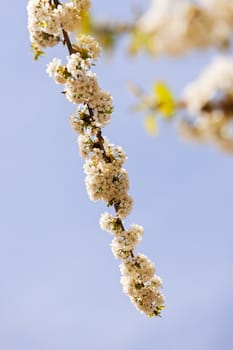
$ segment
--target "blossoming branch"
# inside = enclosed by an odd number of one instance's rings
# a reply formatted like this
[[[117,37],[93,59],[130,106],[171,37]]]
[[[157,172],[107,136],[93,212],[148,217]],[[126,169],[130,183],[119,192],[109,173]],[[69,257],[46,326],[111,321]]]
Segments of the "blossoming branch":
[[[180,98],[177,99],[170,90],[163,82],[157,81],[154,85],[151,93],[148,95],[140,88],[134,85],[131,86],[131,90],[138,99],[139,103],[135,106],[135,110],[143,111],[146,115],[145,122],[145,127],[149,133],[154,134],[158,131],[157,120],[159,116],[166,120],[170,120],[178,119],[179,131],[184,138],[201,143],[206,143],[213,144],[224,152],[233,153],[233,58],[227,55],[221,55],[214,58],[211,62],[196,79],[187,84],[184,88]]]
[[[94,63],[100,55],[100,47],[98,43],[93,37],[81,34],[76,35],[75,45],[71,42],[70,34],[76,32],[83,16],[90,10],[90,0],[72,0],[68,2],[61,2],[57,0],[30,0],[28,4],[28,27],[35,59],[43,53],[43,48],[54,46],[59,43],[63,43],[68,49],[67,63],[63,65],[60,59],[55,58],[48,64],[47,71],[57,84],[64,84],[63,93],[70,102],[76,105],[76,109],[70,118],[72,128],[77,132],[80,154],[85,160],[84,169],[86,176],[86,186],[89,197],[93,201],[101,200],[114,209],[114,215],[109,213],[102,213],[100,220],[101,228],[111,233],[113,237],[111,248],[115,257],[121,260],[121,281],[124,291],[130,298],[138,310],[149,316],[159,316],[164,306],[164,298],[160,291],[163,282],[155,273],[154,263],[142,254],[135,254],[134,250],[141,239],[143,234],[143,227],[135,224],[126,230],[123,220],[131,213],[133,198],[128,194],[129,182],[127,170],[122,167],[127,157],[123,149],[110,143],[108,139],[102,135],[102,130],[110,121],[113,109],[112,96],[99,86],[96,74],[92,70]]]

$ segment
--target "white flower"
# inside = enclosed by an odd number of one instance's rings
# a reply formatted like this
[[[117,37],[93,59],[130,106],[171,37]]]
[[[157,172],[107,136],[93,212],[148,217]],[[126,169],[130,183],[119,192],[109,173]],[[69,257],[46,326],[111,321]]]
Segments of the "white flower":
[[[150,316],[157,316],[159,315],[164,304],[164,298],[160,291],[161,286],[162,288],[162,283],[161,279],[157,276],[152,274],[154,273],[153,268],[151,268],[151,262],[142,264],[143,265],[149,264],[150,267],[148,269],[149,271],[148,276],[149,280],[145,279],[141,279],[140,272],[138,274],[137,270],[140,270],[138,266],[141,266],[136,264],[136,269],[133,263],[135,258],[129,259],[122,263],[121,268],[122,275],[121,278],[121,285],[122,283],[124,293],[129,296],[132,302],[136,307],[140,311]],[[144,262],[149,258],[143,256]],[[143,268],[146,269],[146,267]]]
[[[106,163],[103,159],[97,163],[96,160],[91,159],[87,160],[84,166],[84,170],[86,174],[86,178],[85,180],[87,189],[90,199],[94,201],[98,200],[102,200],[108,203],[112,201],[119,201],[126,196],[129,186],[128,174],[126,170],[117,168],[111,163]]]
[[[42,31],[48,33],[46,34],[59,35],[60,32],[61,34],[61,26],[59,13],[56,7],[50,5],[49,1],[43,0],[30,0],[27,7],[29,20],[28,21],[28,27],[29,31],[33,30],[34,31]]]
[[[133,251],[141,239],[143,233],[143,229],[142,227],[138,225],[134,225],[131,230],[127,230],[120,232],[116,232],[116,236],[113,240],[111,245],[112,251],[114,255],[117,259],[126,259],[131,256]]]
[[[63,84],[67,81],[66,80],[63,73],[63,68],[61,62],[61,60],[56,58],[52,58],[54,59],[47,65],[47,70],[46,70],[49,75],[49,76],[53,78],[57,84]]]
[[[86,12],[90,9],[91,3],[91,1],[89,0],[71,0],[71,1],[74,5],[74,6],[78,8],[80,12]]]
[[[31,30],[30,33],[30,39],[31,43],[35,43],[38,46],[42,48],[45,47],[52,47],[58,44],[61,40],[60,36],[58,35],[47,34],[46,32],[34,30]]]
[[[93,116],[95,120],[97,126],[102,128],[108,124],[111,118],[111,114],[113,110],[112,100],[112,96],[108,93],[104,91],[100,90],[99,89],[91,100],[90,99],[89,105],[93,110],[94,113]]]
[[[90,113],[87,106],[85,104],[83,105],[79,105],[79,106],[75,112],[71,115],[70,119],[71,127],[79,134],[93,136],[97,134],[98,129],[90,116]],[[93,152],[97,152],[94,149]]]
[[[122,195],[120,199],[117,203],[117,212],[118,216],[122,219],[126,218],[130,213],[132,211],[133,203],[133,199],[130,195],[126,194],[124,195]]]
[[[153,276],[155,272],[155,269],[153,263],[146,256],[142,254],[138,254],[137,256],[134,256],[131,260],[125,261],[120,265],[120,269],[123,276],[129,277],[134,279],[140,283],[145,283],[150,280]]]
[[[141,289],[139,295],[135,297],[132,297],[131,300],[135,305],[138,310],[148,315],[148,316],[159,315],[159,307],[163,306],[164,302],[164,298],[162,294],[158,291],[157,292],[150,289],[150,288],[146,287]]]
[[[102,213],[100,219],[100,225],[101,229],[115,235],[118,235],[122,233],[123,232],[122,223],[118,220],[120,219],[110,214],[105,212],[106,213]]]
[[[92,36],[83,34],[79,34],[76,38],[77,40],[77,44],[80,49],[86,51],[90,59],[96,60],[99,58],[101,51],[100,45],[99,44]]]
[[[90,67],[90,63],[88,59],[84,60],[81,56],[79,52],[76,53],[71,55],[67,57],[68,62],[67,64],[67,68],[68,72],[72,75],[74,79],[78,79],[80,74],[83,72],[81,71],[87,71]]]
[[[150,52],[156,54],[166,54],[177,55],[185,53],[196,48],[200,49],[209,46],[225,47],[230,41],[232,33],[233,21],[233,8],[232,1],[226,0],[221,1],[217,0],[205,0],[205,2],[211,3],[211,6],[204,6],[190,1],[182,0],[152,0],[150,8],[138,21],[136,26],[139,31],[146,34],[150,41]]]
[[[72,80],[68,81],[65,85],[65,94],[67,99],[74,104],[89,103],[89,101],[93,100],[95,96],[99,89],[97,81],[96,74],[95,74],[91,72],[84,72],[82,71],[78,77],[77,80]]]
[[[78,141],[80,156],[84,158],[87,158],[89,154],[92,150],[91,148],[93,143],[89,135],[79,135],[78,137]]]
[[[76,114],[72,114],[70,118],[70,123],[72,128],[79,134],[80,134],[84,135],[85,133],[85,128],[84,121],[79,118]]]
[[[183,97],[186,104],[191,113],[195,113],[199,112],[204,105],[216,97],[216,94],[233,95],[233,59],[229,57],[221,56],[215,58],[212,63],[208,66],[196,80],[189,84],[184,88]]]
[[[154,275],[150,281],[149,286],[150,288],[154,290],[158,290],[158,289],[163,287],[163,283],[161,278],[159,276],[155,275]]]
[[[62,3],[64,4],[58,6],[56,12],[57,10],[57,15],[59,19],[60,25],[63,29],[69,32],[71,32],[75,31],[75,30],[80,23],[81,18],[80,15],[80,9],[72,3],[71,2],[69,3]]]

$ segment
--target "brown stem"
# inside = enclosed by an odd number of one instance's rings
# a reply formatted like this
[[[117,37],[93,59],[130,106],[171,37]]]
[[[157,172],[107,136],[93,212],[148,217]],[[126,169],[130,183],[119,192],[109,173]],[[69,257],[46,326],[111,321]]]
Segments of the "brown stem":
[[[72,54],[77,52],[73,47],[69,36],[67,32],[68,31],[65,31],[62,27],[62,31],[64,40],[64,45],[66,45],[70,55],[72,55]],[[53,0],[55,6],[61,5],[61,2],[58,0]],[[51,2],[50,0],[50,4],[51,6]]]
[[[126,23],[108,23],[110,22],[104,23],[99,23],[97,22],[93,24],[93,32],[94,32],[100,35],[103,34],[108,34],[115,35],[113,34],[120,35],[130,33],[132,33],[135,28],[135,25]]]
[[[98,141],[98,145],[99,149],[103,151],[103,157],[106,163],[110,163],[111,162],[111,158],[106,154],[106,151],[104,147],[104,138],[103,138],[101,129],[99,127],[99,129],[96,135]],[[73,47],[68,33],[62,28],[62,31],[64,39],[64,45],[66,45],[70,55],[77,52]],[[125,228],[122,221],[118,216],[117,218],[118,224],[119,224],[123,232],[124,230],[125,232]],[[89,112],[90,118],[93,118],[93,110],[87,105],[88,110]],[[61,4],[59,0],[54,0],[54,5],[57,6],[60,4]],[[117,205],[113,205],[117,215],[118,210]],[[131,257],[133,258],[134,256],[133,251],[130,251]]]
[[[64,39],[64,44],[66,45],[70,55],[72,55],[72,54],[77,52],[73,47],[68,34],[63,28],[62,31]]]
[[[106,163],[112,162],[111,161],[110,157],[107,156],[106,153],[104,146],[104,140],[102,136],[102,132],[100,128],[97,133],[98,144],[99,148],[103,151],[103,157]],[[120,227],[121,227],[122,231],[126,231],[124,225],[122,221],[118,216],[118,206],[115,202],[114,207],[115,211],[117,215],[117,222]],[[135,257],[134,256],[132,249],[130,252],[131,258]],[[88,108],[90,112],[90,108],[88,106]]]
[[[102,149],[103,153],[103,157],[106,163],[110,163],[111,162],[111,158],[108,156],[107,156],[104,146],[104,138],[102,137],[102,133],[101,129],[99,129],[96,135],[98,142],[98,144],[101,151]]]
[[[226,117],[232,118],[233,108],[233,100],[232,96],[226,96],[220,100],[214,101],[210,101],[205,104],[201,107],[201,111],[204,112],[211,113],[215,111],[220,111],[224,113]],[[187,108],[187,104],[184,100],[179,100],[175,102],[175,109],[178,110],[186,109]],[[153,103],[152,108],[156,110],[162,107],[164,103]]]
[[[61,4],[59,0],[49,0],[51,1],[49,1],[51,5],[52,1],[54,2],[54,4],[56,7]]]
[[[210,101],[205,104],[201,107],[201,111],[204,112],[210,113],[216,111],[221,111],[227,115],[232,114],[233,112],[233,97],[231,96],[226,96],[221,99],[216,101]],[[185,101],[181,100],[180,101],[176,101],[176,109],[185,109],[187,108],[187,104]],[[158,108],[159,106],[157,105],[156,107]]]
[[[119,218],[117,218],[117,224],[121,227],[122,231],[126,231],[125,230],[122,220]],[[117,211],[115,207],[114,205],[115,211]]]
[[[121,227],[122,231],[126,231],[122,221],[118,216],[117,220],[117,224]],[[132,250],[130,250],[131,259],[132,258],[134,258],[134,255]],[[114,207],[114,208],[117,214],[117,208],[115,204]]]
[[[202,107],[202,111],[204,112],[208,112],[210,113],[214,111],[221,111],[225,113],[226,115],[231,116],[233,111],[233,101],[232,97],[226,96],[226,97],[218,101],[212,101],[208,102]]]

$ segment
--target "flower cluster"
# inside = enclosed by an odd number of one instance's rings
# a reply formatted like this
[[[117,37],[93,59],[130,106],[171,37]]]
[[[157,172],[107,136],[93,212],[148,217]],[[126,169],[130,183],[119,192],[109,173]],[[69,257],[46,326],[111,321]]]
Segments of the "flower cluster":
[[[122,260],[120,267],[121,273],[122,274],[121,281],[124,293],[130,297],[131,301],[135,304],[136,308],[149,316],[159,315],[163,307],[164,302],[164,298],[160,291],[162,287],[162,281],[155,273],[155,268],[152,262],[143,254],[134,255],[134,251],[138,243],[141,241],[144,231],[142,226],[136,224],[132,225],[129,230],[125,230],[119,218],[107,213],[102,213],[100,220],[100,225],[102,229],[110,233],[114,236],[111,246],[113,254],[116,258]]]
[[[195,116],[193,120],[189,121],[183,121],[181,125],[181,131],[183,135],[199,141],[214,142],[224,150],[231,152],[233,152],[233,132],[232,128],[233,110],[233,59],[225,56],[220,56],[215,58],[211,64],[203,72],[198,79],[185,87],[183,94],[183,99],[190,114]]]
[[[87,12],[90,6],[90,0],[72,0],[66,3],[60,3],[59,1],[47,0],[29,0],[27,8],[28,12],[28,28],[30,35],[30,39],[33,44],[39,47],[47,47],[56,45],[61,39],[62,35],[62,30],[70,32],[74,31],[80,23],[82,13]]]
[[[147,12],[139,19],[136,25],[137,30],[147,36],[150,40],[150,52],[157,55],[161,54],[178,55],[185,53],[193,49],[200,49],[211,46],[224,48],[229,45],[232,36],[233,26],[233,3],[229,0],[202,0],[200,4],[185,0],[151,0],[151,5]]]
[[[92,67],[101,52],[98,42],[92,37],[79,34],[75,44],[71,43],[68,33],[74,31],[82,13],[88,10],[90,4],[89,0],[73,0],[67,3],[62,3],[58,1],[30,0],[28,5],[30,37],[32,41],[41,47],[46,46],[52,46],[52,40],[62,40],[66,45],[69,51],[67,62],[64,66],[60,59],[55,58],[47,65],[47,71],[57,84],[64,84],[63,92],[68,100],[77,106],[76,110],[71,116],[70,120],[72,128],[77,132],[80,154],[85,160],[84,169],[86,176],[86,186],[90,199],[94,201],[101,200],[105,202],[108,207],[113,207],[116,216],[106,213],[101,216],[100,224],[103,229],[112,233],[114,237],[111,245],[114,256],[122,261],[121,267],[123,291],[128,295],[139,310],[150,316],[159,316],[163,307],[164,299],[160,291],[162,284],[160,278],[156,276],[153,264],[147,257],[141,254],[134,255],[134,250],[143,235],[143,228],[138,225],[132,225],[130,229],[126,231],[122,220],[128,216],[132,208],[133,198],[128,194],[129,186],[128,171],[122,167],[126,159],[126,155],[123,149],[110,143],[102,134],[101,128],[105,127],[109,122],[113,108],[112,98],[110,94],[101,89],[98,83],[97,76],[92,71]],[[49,42],[43,37],[44,33],[52,38]]]

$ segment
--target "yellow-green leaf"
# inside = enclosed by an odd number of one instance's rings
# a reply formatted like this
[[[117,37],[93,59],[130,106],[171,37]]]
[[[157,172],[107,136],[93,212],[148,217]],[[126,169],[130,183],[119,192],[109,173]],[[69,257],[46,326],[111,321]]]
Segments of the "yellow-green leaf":
[[[31,46],[33,52],[34,60],[36,61],[38,60],[40,56],[44,56],[45,54],[45,52],[40,49],[37,45],[38,44],[32,43]]]
[[[93,31],[92,30],[93,24],[91,15],[89,13],[85,12],[81,13],[81,21],[77,28],[77,33],[82,32],[80,33],[89,34]]]
[[[170,118],[174,115],[175,111],[175,101],[172,93],[168,87],[162,82],[157,82],[154,86],[154,91],[156,103],[158,109],[162,115],[166,118]]]
[[[111,31],[102,31],[98,33],[98,40],[103,48],[110,53],[113,51],[116,41],[116,36],[114,32],[110,30]]]
[[[151,39],[149,35],[139,30],[135,30],[132,34],[131,42],[129,48],[129,53],[132,55],[136,55],[140,50],[141,49],[145,49],[149,54],[153,54],[153,47]]]
[[[146,117],[145,120],[144,126],[147,132],[153,136],[155,136],[158,132],[157,124],[154,116],[150,115]]]

